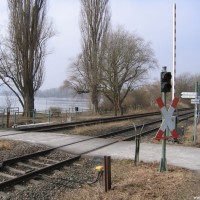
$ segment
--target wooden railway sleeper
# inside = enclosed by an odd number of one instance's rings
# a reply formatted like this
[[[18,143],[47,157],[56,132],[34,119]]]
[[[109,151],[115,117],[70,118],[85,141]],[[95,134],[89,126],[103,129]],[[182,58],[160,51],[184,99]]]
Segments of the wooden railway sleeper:
[[[35,170],[41,169],[38,167],[34,166],[20,162],[18,163],[17,164],[17,165],[29,168]]]
[[[47,163],[36,161],[38,160],[29,159],[28,162],[38,165],[46,166],[50,166],[52,164],[45,164]]]
[[[27,171],[20,170],[9,166],[5,166],[5,168],[6,170],[17,174],[22,174],[23,176],[26,172]]]
[[[13,175],[12,175],[1,172],[0,171],[0,176],[5,177],[10,179],[18,177]]]

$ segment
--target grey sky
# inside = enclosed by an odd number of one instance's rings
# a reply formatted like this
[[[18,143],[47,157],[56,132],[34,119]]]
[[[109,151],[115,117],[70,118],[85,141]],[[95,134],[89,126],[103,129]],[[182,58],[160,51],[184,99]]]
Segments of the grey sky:
[[[167,0],[110,0],[111,13],[112,15],[111,22],[113,28],[119,25],[123,26],[127,30],[131,32],[136,33],[142,37],[147,41],[151,42],[160,68],[153,72],[151,76],[152,79],[159,79],[159,73],[162,66],[168,66],[168,71],[172,71],[172,37],[173,31],[172,29],[173,3],[176,3],[177,9],[177,74],[185,72],[189,72],[193,74],[199,73],[199,69],[200,57],[199,53],[200,43],[200,11],[200,0],[176,0],[178,1]],[[71,60],[80,52],[80,40],[79,21],[80,5],[79,0],[49,0],[48,7],[48,17],[52,21],[57,34],[57,35],[48,42],[48,49],[52,52],[46,59],[46,72],[44,84],[41,89],[45,89],[59,87],[69,74],[70,69],[69,65]],[[2,35],[6,33],[7,16],[8,12],[6,0],[0,0],[0,34]]]

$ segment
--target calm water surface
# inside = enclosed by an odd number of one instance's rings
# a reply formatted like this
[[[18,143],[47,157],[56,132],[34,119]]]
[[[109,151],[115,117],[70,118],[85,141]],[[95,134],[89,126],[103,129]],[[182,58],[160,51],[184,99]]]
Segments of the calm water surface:
[[[75,107],[79,107],[80,112],[82,110],[89,109],[89,100],[87,99],[66,98],[45,98],[35,97],[35,109],[38,111],[42,111],[47,110],[51,107],[60,107],[63,111],[71,109],[71,110],[75,108]],[[0,96],[0,108],[11,107],[19,107],[19,110],[22,111],[22,108],[16,96]]]

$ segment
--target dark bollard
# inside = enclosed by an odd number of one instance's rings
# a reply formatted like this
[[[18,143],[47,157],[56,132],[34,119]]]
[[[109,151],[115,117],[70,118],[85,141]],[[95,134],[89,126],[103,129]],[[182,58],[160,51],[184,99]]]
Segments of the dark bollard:
[[[109,156],[104,156],[104,173],[105,179],[104,177],[105,181],[105,192],[109,191],[110,189],[111,191],[111,157]]]

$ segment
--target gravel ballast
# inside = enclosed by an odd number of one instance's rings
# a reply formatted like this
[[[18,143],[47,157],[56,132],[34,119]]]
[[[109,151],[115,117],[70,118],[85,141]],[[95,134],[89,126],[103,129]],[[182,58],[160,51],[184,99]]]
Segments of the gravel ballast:
[[[96,177],[95,166],[101,164],[103,159],[95,158],[90,159],[82,158],[77,162],[76,162],[71,165],[62,167],[61,169],[52,171],[47,174],[42,174],[38,176],[31,180],[25,182],[14,187],[7,188],[0,192],[0,199],[19,200],[25,199],[30,200],[35,199],[39,200],[41,199],[48,200],[57,199],[57,195],[58,196],[65,191],[68,191],[80,188],[83,184],[87,184],[87,181],[93,181]],[[11,145],[7,145],[8,149],[5,147],[0,149],[0,153],[1,161],[8,159],[26,154],[35,152],[47,149],[49,147],[42,145],[38,145],[30,143],[20,142],[5,140],[0,140],[1,144],[4,142]],[[67,153],[63,151],[57,151],[57,150],[51,153],[49,158],[59,161],[65,159],[72,157],[73,155]]]

